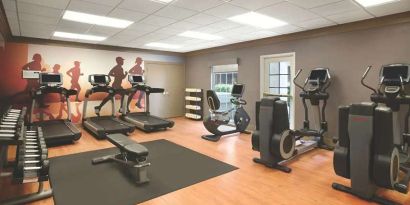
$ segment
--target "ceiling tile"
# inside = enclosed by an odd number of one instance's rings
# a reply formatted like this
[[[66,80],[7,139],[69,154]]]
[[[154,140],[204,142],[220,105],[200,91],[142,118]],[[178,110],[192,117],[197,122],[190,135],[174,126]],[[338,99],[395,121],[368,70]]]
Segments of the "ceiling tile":
[[[121,29],[109,27],[98,26],[94,26],[86,33],[88,34],[102,36],[111,36],[115,34],[120,32],[121,30]]]
[[[118,8],[117,8],[110,12],[108,16],[116,18],[128,20],[133,21],[135,22],[140,20],[147,16],[147,14],[139,12],[126,9]]]
[[[19,0],[19,2],[30,3],[38,5],[43,6],[60,9],[65,9],[70,1],[71,0],[33,0]]]
[[[141,22],[137,22],[132,24],[127,28],[127,30],[142,31],[148,31],[150,32],[158,29],[162,27],[158,26],[147,24]]]
[[[410,0],[401,0],[396,2],[395,2],[378,6],[370,7],[369,7],[365,9],[374,15],[377,16],[391,15],[389,14],[399,13],[407,11],[410,11]]]
[[[10,11],[6,11],[6,15],[8,23],[10,27],[11,31],[13,35],[20,36],[20,28],[18,19],[17,14],[16,12]]]
[[[121,8],[128,9],[144,13],[146,13],[150,14],[156,11],[165,6],[165,4],[160,3],[152,1],[146,0],[125,0],[117,7]]]
[[[230,4],[223,4],[219,6],[208,10],[204,12],[204,13],[218,17],[223,18],[227,18],[248,12],[250,11]]]
[[[90,29],[93,26],[89,24],[85,24],[71,21],[61,20],[57,26],[56,30],[58,31],[76,33],[84,33]]]
[[[59,9],[51,8],[37,5],[18,1],[17,3],[18,9],[19,12],[31,14],[36,15],[51,17],[59,17],[62,15],[63,11],[64,10]]]
[[[339,2],[326,5],[317,7],[310,10],[320,15],[324,16],[328,16],[342,13],[352,11],[362,9],[358,5],[354,3],[350,0],[344,0]]]
[[[24,36],[40,38],[50,38],[52,34],[53,34],[55,30],[55,26],[51,25],[44,24],[40,23],[29,22],[20,20],[20,22],[21,34]]]
[[[219,29],[219,31],[230,29],[238,27],[243,26],[243,25],[227,20],[223,20],[225,21],[222,21],[208,25],[208,27],[215,28],[215,29]]]
[[[298,23],[296,23],[296,25],[307,29],[312,29],[324,27],[329,26],[336,25],[335,23],[323,18],[316,18],[318,19],[314,19]]]
[[[194,29],[200,27],[200,25],[184,21],[180,21],[180,22],[175,23],[168,26],[168,28],[174,29],[177,30],[189,30]]]
[[[356,21],[372,18],[374,17],[362,10],[354,10],[356,11],[352,11],[339,14],[332,15],[326,17],[340,24]]]
[[[133,41],[143,41],[149,43],[147,42],[152,42],[159,41],[166,38],[170,37],[171,35],[156,33],[151,33],[137,38]]]
[[[297,32],[305,30],[304,28],[299,27],[292,25],[286,25],[284,26],[279,27],[271,29],[270,30],[270,31],[281,34],[285,34],[290,33]]]
[[[110,6],[116,6],[122,1],[120,0],[83,0],[86,1],[91,2],[97,4],[102,4]]]
[[[148,24],[156,26],[165,26],[170,24],[176,22],[176,20],[163,17],[152,15],[151,15],[146,18],[140,21],[141,23]]]
[[[291,23],[300,22],[309,20],[319,18],[319,16],[309,11],[296,6],[288,2],[284,2],[282,3],[276,4],[272,6],[267,7],[263,9],[258,10],[258,12],[262,13],[269,16],[282,20],[286,22]]]
[[[263,7],[269,6],[283,1],[284,0],[233,0],[229,2],[229,3],[245,8],[250,10],[254,10],[259,9]]]
[[[196,15],[189,18],[185,19],[185,21],[193,23],[202,25],[206,25],[219,21],[223,20],[220,18],[209,15],[203,14],[204,13],[200,13]]]
[[[112,7],[110,6],[99,4],[97,4],[85,1],[75,0],[71,0],[67,9],[70,10],[80,12],[88,13],[98,15],[107,15],[112,9]]]
[[[56,17],[48,17],[36,15],[25,13],[19,13],[19,19],[24,21],[31,22],[41,23],[46,24],[53,25],[57,25],[57,22],[58,24],[60,18]]]
[[[18,10],[16,8],[16,1],[14,0],[2,0],[3,6],[6,11],[14,11]]]
[[[174,36],[161,40],[165,43],[174,44],[182,44],[187,41],[191,39],[191,38],[184,37],[178,36]]]
[[[154,31],[157,33],[169,34],[174,35],[181,33],[185,31],[184,29],[175,29],[167,27],[163,27],[165,28],[162,28],[158,30]]]
[[[18,19],[17,12],[13,11],[6,11],[6,15],[7,19],[9,22],[10,24],[10,21],[17,21],[18,23]]]
[[[241,34],[245,34],[254,32],[259,29],[254,28],[256,27],[246,26],[239,26],[241,27],[237,27],[229,30],[230,31]]]
[[[177,7],[185,8],[198,11],[202,11],[215,7],[224,3],[224,1],[220,0],[174,0],[172,3],[172,5],[179,6]]]
[[[333,3],[341,1],[339,0],[288,0],[288,1],[304,8],[309,9],[316,7],[322,6]]]
[[[191,10],[188,9],[172,6],[167,6],[156,12],[155,15],[165,17],[179,20],[192,16],[198,12]]]
[[[207,33],[211,33],[209,34],[220,32],[226,29],[222,28],[217,28],[209,26],[202,26],[200,27],[199,27],[195,29],[192,29],[195,31]]]

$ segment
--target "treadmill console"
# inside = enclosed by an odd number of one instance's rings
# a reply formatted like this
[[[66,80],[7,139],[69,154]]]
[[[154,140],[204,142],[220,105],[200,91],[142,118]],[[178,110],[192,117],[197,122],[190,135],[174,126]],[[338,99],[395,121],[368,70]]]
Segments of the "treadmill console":
[[[54,87],[61,86],[63,83],[63,77],[61,73],[39,73],[39,77],[40,85],[43,86],[47,86]]]
[[[231,96],[238,98],[241,98],[243,94],[245,87],[245,85],[243,84],[234,84],[232,89]]]
[[[133,85],[137,84],[141,84],[144,83],[144,77],[141,75],[128,75],[128,81]]]
[[[40,71],[30,70],[23,70],[22,73],[22,78],[25,79],[39,79],[39,77]]]
[[[108,86],[110,84],[111,80],[111,79],[108,75],[100,74],[95,74],[93,75],[89,75],[89,79],[88,79],[91,84],[91,85],[96,86]]]

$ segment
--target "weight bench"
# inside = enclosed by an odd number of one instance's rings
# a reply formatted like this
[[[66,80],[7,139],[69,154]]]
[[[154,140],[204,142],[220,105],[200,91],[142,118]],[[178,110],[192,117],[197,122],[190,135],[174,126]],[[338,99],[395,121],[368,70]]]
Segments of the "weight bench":
[[[149,153],[147,148],[133,140],[130,139],[126,136],[122,134],[111,134],[107,135],[107,139],[119,149],[120,153],[117,154],[104,156],[92,159],[92,164],[94,165],[107,162],[111,162],[113,161],[121,164],[125,170],[129,173],[132,178],[137,184],[142,184],[150,181],[147,176],[147,167],[151,165],[147,161],[147,157]]]

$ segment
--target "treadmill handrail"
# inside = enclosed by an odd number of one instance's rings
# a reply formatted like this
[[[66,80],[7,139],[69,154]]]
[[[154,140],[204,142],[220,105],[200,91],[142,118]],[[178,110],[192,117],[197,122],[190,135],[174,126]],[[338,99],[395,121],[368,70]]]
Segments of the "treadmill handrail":
[[[137,83],[139,84],[133,84],[131,88],[125,90],[123,95],[122,96],[122,102],[121,107],[122,115],[126,115],[129,109],[129,107],[131,100],[129,100],[130,96],[133,97],[136,92],[139,91],[144,91],[146,95],[145,112],[149,112],[149,95],[152,93],[164,93],[165,89],[163,88],[153,88],[145,84]]]
[[[55,93],[64,96],[67,108],[67,120],[71,122],[71,110],[70,99],[69,97],[77,94],[78,92],[77,90],[71,89],[67,89],[61,86],[42,86],[38,88],[38,89],[31,92],[32,102],[31,109],[29,117],[30,123],[33,123],[33,114],[36,103],[36,99],[39,97],[42,97],[47,94]]]
[[[115,95],[120,93],[123,97],[123,89],[114,89],[113,87],[109,86],[96,85],[86,91],[83,107],[83,114],[82,119],[83,123],[85,121],[87,117],[86,117],[88,101],[89,97],[93,94],[98,93],[108,93],[108,95],[104,98],[99,106],[100,107],[104,106],[106,103],[107,102],[110,100],[112,104],[112,116],[115,116]]]

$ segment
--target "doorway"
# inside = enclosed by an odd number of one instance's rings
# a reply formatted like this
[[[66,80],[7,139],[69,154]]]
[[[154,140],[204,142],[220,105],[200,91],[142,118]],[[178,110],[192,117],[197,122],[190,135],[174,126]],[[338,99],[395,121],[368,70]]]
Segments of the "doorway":
[[[292,80],[295,74],[295,53],[283,53],[279,54],[265,55],[260,57],[260,97],[262,98],[268,94],[272,96],[278,97],[282,100],[287,102],[289,115],[290,125],[291,128],[294,128],[294,101],[295,91],[294,86]]]
[[[185,111],[184,105],[185,85],[185,65],[180,64],[146,61],[145,64],[145,77],[147,85],[152,87],[163,88],[165,89],[164,93],[156,93],[150,95],[150,110],[151,114],[159,117],[166,118],[176,117],[183,116]]]

